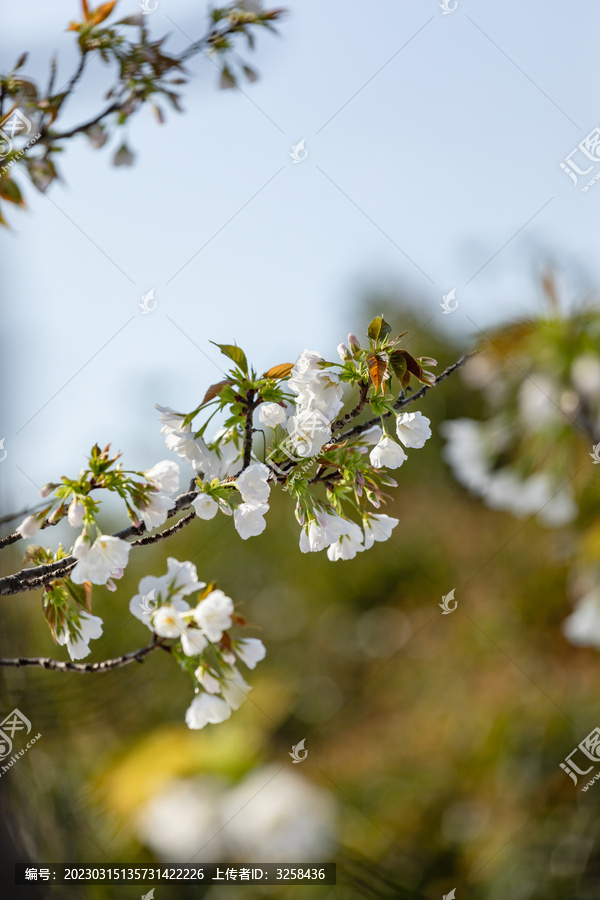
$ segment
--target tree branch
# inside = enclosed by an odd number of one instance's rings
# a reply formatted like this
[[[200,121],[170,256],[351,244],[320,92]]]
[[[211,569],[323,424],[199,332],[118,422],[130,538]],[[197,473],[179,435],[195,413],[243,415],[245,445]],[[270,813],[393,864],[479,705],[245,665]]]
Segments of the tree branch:
[[[197,516],[193,509],[190,513],[184,516],[169,528],[155,534],[132,542],[132,546],[143,546],[157,542],[168,538],[182,529]]]
[[[425,385],[418,391],[408,397],[399,399],[394,405],[394,410],[400,410],[420,399],[432,388],[448,377],[461,367],[467,360],[475,355],[478,351],[468,354],[463,354],[460,358],[437,377],[434,385]],[[356,426],[339,436],[338,441],[346,440],[359,434],[380,423],[380,417],[376,417],[366,422]],[[383,418],[389,418],[393,412],[383,414]]]
[[[0,539],[0,550],[6,547],[23,539],[23,537],[18,531],[10,534]],[[42,530],[55,525],[60,521],[50,523],[47,519],[41,524],[40,530]],[[30,515],[32,511],[23,513],[23,516]],[[16,517],[11,516],[9,520]]]
[[[253,414],[257,404],[255,400],[254,391],[250,390],[247,395],[246,400],[247,407],[245,427],[244,444],[244,450],[242,471],[246,469],[251,463],[253,428]]]
[[[47,504],[41,503],[33,507],[25,509],[17,513],[7,514],[0,517],[0,526],[1,526],[15,520],[21,520],[28,515],[39,511]]]
[[[69,573],[76,564],[77,560],[70,556],[55,562],[26,569],[0,579],[0,595],[13,595],[21,592],[34,590],[52,581],[63,577]],[[187,509],[196,495],[197,491],[189,491],[175,498],[174,504],[167,517],[170,518],[182,509]],[[126,541],[129,537],[142,535],[148,531],[142,523],[140,526],[130,526],[112,535]],[[185,516],[188,521],[192,519]]]
[[[91,127],[99,123],[109,115],[120,110],[124,104],[120,102],[113,103],[92,119],[66,132],[56,134],[51,132],[43,132],[42,137],[38,142],[45,144],[55,142],[60,140],[67,139],[84,132]]]
[[[74,557],[70,556],[55,562],[26,569],[0,579],[0,596],[6,596],[37,589],[52,581],[67,576],[77,563]],[[249,394],[247,398],[248,407],[244,443],[244,460],[243,469],[247,468],[251,461],[252,441],[252,414],[256,405],[253,395]],[[196,514],[189,514],[169,528],[145,539],[132,542],[133,546],[150,544],[167,538],[189,524]],[[180,510],[189,508],[197,492],[192,490],[178,496],[167,518],[170,518]],[[424,396],[432,386],[424,385],[419,391],[407,398],[402,398],[395,403],[394,410],[400,410]],[[378,417],[353,428],[340,436],[337,440],[346,440],[357,435],[380,422]],[[112,535],[124,540],[133,536],[140,536],[148,531],[143,524],[139,526],[130,526]],[[452,374],[477,352],[464,355],[436,378],[436,385]],[[383,418],[388,418],[393,413],[387,412]],[[358,414],[354,408],[348,415]],[[15,541],[21,538],[12,536]]]
[[[91,673],[108,671],[125,666],[134,661],[142,663],[145,657],[156,648],[162,646],[164,639],[160,639],[155,635],[153,641],[149,645],[116,658],[94,663],[74,663],[39,657],[29,658],[0,659],[0,667],[38,667],[63,672]]]
[[[360,381],[360,395],[358,404],[352,410],[332,424],[332,431],[336,431],[340,430],[348,424],[361,413],[366,401],[368,392],[369,384],[368,382]]]

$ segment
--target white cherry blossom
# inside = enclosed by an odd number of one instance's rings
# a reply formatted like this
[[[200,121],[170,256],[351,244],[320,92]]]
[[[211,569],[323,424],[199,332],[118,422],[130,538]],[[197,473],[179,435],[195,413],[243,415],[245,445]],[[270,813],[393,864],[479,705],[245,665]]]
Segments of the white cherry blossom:
[[[346,532],[336,542],[331,544],[327,551],[327,555],[330,561],[347,560],[353,559],[357,554],[365,549],[363,542],[363,533],[360,527],[354,522],[348,522],[348,527]]]
[[[190,729],[196,730],[204,727],[208,724],[218,724],[228,719],[231,715],[231,708],[225,700],[215,695],[206,692],[202,692],[195,696],[190,706],[186,712],[185,719],[186,723]]]
[[[271,489],[268,480],[270,472],[267,466],[261,463],[254,463],[249,466],[241,473],[237,479],[237,487],[242,496],[243,502],[258,505],[264,504],[268,501]]]
[[[305,552],[319,552],[333,543],[343,534],[347,533],[350,523],[335,512],[317,512],[317,521],[310,524],[302,530],[300,538],[300,551]]]
[[[203,631],[197,628],[189,627],[182,633],[181,639],[182,649],[186,656],[195,656],[200,654],[208,645],[207,639]]]
[[[98,638],[102,635],[103,627],[103,621],[100,617],[94,616],[82,610],[79,615],[78,627],[77,634],[64,630],[57,634],[57,641],[59,645],[66,645],[70,656],[72,660],[76,660],[84,658],[90,654],[89,641]]]
[[[425,443],[431,436],[430,420],[420,412],[410,412],[399,415],[396,420],[396,430],[399,440],[403,443],[405,447],[419,449],[424,447]]]
[[[291,372],[291,376],[288,382],[289,389],[298,396],[297,405],[300,411],[307,408],[317,410],[330,420],[337,415],[343,405],[342,396],[342,386],[336,373],[329,368],[324,368],[320,365],[325,361],[316,351],[305,350],[299,357]]]
[[[407,458],[407,456],[401,446],[394,441],[387,435],[383,435],[378,444],[370,451],[370,460],[372,465],[376,468],[387,468],[392,469],[399,468]]]
[[[209,520],[215,517],[219,508],[217,501],[208,494],[202,493],[197,496],[192,502],[192,506],[198,518],[205,520]]]
[[[152,626],[155,633],[159,636],[165,638],[180,638],[184,632],[187,626],[179,610],[173,604],[168,604],[158,608],[152,613],[151,618]]]
[[[106,584],[114,568],[123,569],[127,566],[131,545],[125,541],[113,536],[103,534],[98,536],[88,551],[76,564],[70,575],[71,580],[77,584],[82,584],[87,581],[97,585]]]
[[[257,662],[261,661],[266,656],[266,649],[262,641],[256,638],[247,638],[235,641],[233,645],[235,653],[238,657],[249,669],[255,669]]]
[[[321,451],[324,445],[331,441],[331,427],[328,419],[321,411],[311,408],[301,409],[287,420],[287,427],[289,438],[296,456],[306,458],[316,455]]]
[[[150,493],[147,502],[140,506],[139,512],[146,528],[150,530],[163,524],[168,517],[169,513],[173,508],[174,504],[173,500],[165,494],[159,493]]]
[[[237,710],[243,703],[252,688],[247,683],[237,668],[233,666],[221,682],[221,694],[232,710]]]
[[[268,504],[263,504],[243,503],[234,510],[234,525],[240,537],[244,540],[262,533],[266,527],[266,522],[264,517],[269,508]]]
[[[363,520],[364,530],[364,545],[365,549],[370,549],[373,545],[375,541],[385,541],[390,538],[393,530],[399,523],[398,519],[382,514],[374,514]]]
[[[205,690],[210,694],[218,694],[221,689],[221,684],[215,672],[203,665],[200,665],[194,672],[195,677]]]
[[[233,602],[221,589],[215,589],[193,609],[193,617],[198,626],[202,629],[210,641],[215,642],[220,640],[224,631],[232,626],[232,616],[234,609]]]
[[[72,552],[72,556],[76,559],[82,559],[88,552],[91,547],[91,542],[88,536],[84,534],[80,534],[75,541]]]
[[[170,494],[178,491],[180,482],[180,473],[178,464],[170,460],[164,460],[157,463],[144,473],[148,482],[158,491],[162,493]]]
[[[192,563],[188,561],[181,562],[170,556],[167,561],[167,572],[166,579],[171,591],[181,596],[186,596],[204,588],[207,583],[198,581],[196,566]]]
[[[262,402],[258,408],[258,417],[260,422],[267,427],[274,428],[284,423],[286,419],[286,411],[280,404],[272,402]]]

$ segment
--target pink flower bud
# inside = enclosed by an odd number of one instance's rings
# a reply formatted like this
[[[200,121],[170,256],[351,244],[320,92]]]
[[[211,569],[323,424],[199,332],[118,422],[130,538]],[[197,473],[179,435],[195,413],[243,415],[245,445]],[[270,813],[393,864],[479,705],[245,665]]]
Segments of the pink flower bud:
[[[355,334],[349,332],[348,337],[348,342],[349,346],[353,353],[355,353],[361,349],[361,346],[359,341]]]
[[[346,345],[342,342],[337,346],[337,351],[343,363],[348,360],[351,359],[351,355]]]

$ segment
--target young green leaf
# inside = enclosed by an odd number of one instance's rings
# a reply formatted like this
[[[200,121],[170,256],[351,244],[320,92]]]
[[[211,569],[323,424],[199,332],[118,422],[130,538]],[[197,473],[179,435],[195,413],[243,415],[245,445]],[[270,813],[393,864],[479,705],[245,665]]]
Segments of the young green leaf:
[[[248,365],[246,357],[242,349],[235,345],[219,344],[213,341],[209,341],[219,348],[224,355],[230,359],[247,375],[248,373]]]
[[[375,342],[391,333],[391,327],[385,320],[382,315],[372,320],[368,327],[368,337]]]
[[[389,354],[390,363],[392,370],[404,388],[404,380],[407,373],[407,363],[403,353],[399,349]]]

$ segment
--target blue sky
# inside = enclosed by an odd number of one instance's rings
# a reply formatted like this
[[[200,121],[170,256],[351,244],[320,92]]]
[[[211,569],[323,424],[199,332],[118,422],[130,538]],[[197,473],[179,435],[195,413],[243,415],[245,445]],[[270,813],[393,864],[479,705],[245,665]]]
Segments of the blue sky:
[[[540,305],[534,273],[551,257],[566,271],[567,296],[600,283],[597,247],[600,186],[581,193],[558,164],[600,123],[593,71],[600,12],[596,3],[520,2],[485,3],[460,0],[455,11],[444,16],[437,2],[384,0],[375,6],[348,0],[290,2],[290,14],[280,25],[281,38],[263,35],[249,61],[261,71],[261,80],[238,91],[218,91],[215,64],[201,54],[190,62],[190,84],[183,89],[184,116],[170,111],[162,127],[144,110],[127,128],[127,141],[136,154],[135,167],[114,169],[109,161],[121,137],[95,151],[83,136],[71,142],[59,164],[65,181],[52,187],[47,197],[28,191],[29,213],[10,212],[13,231],[2,234],[4,362],[5,407],[0,430],[8,454],[0,467],[0,481],[5,509],[36,502],[36,485],[78,470],[94,440],[122,449],[126,467],[147,467],[166,456],[152,403],[191,410],[209,382],[219,379],[222,362],[209,340],[240,343],[259,368],[294,359],[305,346],[332,358],[338,342],[365,325],[359,298],[368,287],[397,285],[416,296],[421,319],[466,334]],[[63,81],[71,72],[74,37],[63,29],[79,12],[72,0],[21,2],[4,8],[0,60],[7,69],[24,48],[32,53],[25,73],[45,79],[51,54],[58,51]],[[152,34],[172,34],[167,47],[175,52],[203,33],[205,4],[182,0],[162,0],[148,18]],[[107,83],[105,68],[96,62],[69,108],[68,122],[78,123],[97,110]],[[442,317],[439,301],[453,287],[460,304],[455,313]],[[142,316],[138,300],[153,287],[158,307]],[[304,138],[307,158],[294,165],[288,151]],[[119,15],[136,12],[137,2],[120,0]]]

